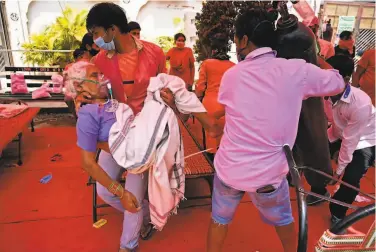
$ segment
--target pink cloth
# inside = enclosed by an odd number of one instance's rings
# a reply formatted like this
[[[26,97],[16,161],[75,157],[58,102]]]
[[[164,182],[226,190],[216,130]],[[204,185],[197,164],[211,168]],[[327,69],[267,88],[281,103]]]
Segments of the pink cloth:
[[[42,87],[32,92],[32,99],[36,99],[47,98],[51,97],[50,92],[49,94],[48,88],[44,87]]]
[[[53,87],[51,91],[50,89],[50,92],[55,93],[60,93],[62,92],[63,84],[63,78],[62,76],[58,74],[53,74],[51,78]]]
[[[93,60],[93,62],[111,82],[114,96],[119,102],[126,103],[131,107],[135,114],[141,111],[145,99],[147,94],[146,91],[151,77],[155,77],[158,73],[166,73],[166,63],[165,56],[161,48],[154,44],[146,41],[141,41],[135,38],[138,51],[138,61],[134,78],[135,81],[131,97],[126,98],[123,86],[123,82],[119,68],[118,57],[116,54],[111,58],[107,56],[107,51],[101,51]]]
[[[48,84],[45,80],[44,84],[39,88],[32,92],[32,99],[36,99],[47,98],[51,97],[50,93],[49,82]]]
[[[24,76],[23,74],[11,74],[11,93],[14,94],[27,94],[28,92],[27,86],[25,81]]]
[[[21,113],[27,109],[28,109],[28,106],[26,105],[7,104],[0,104],[0,118],[11,118],[16,116]]]
[[[259,188],[270,184],[278,187],[288,172],[288,167],[285,155],[282,149],[285,144],[293,146],[296,138],[299,118],[303,100],[310,97],[335,95],[343,90],[345,85],[341,75],[335,70],[323,70],[300,59],[287,60],[282,58],[276,58],[275,53],[269,48],[261,48],[249,53],[246,59],[230,69],[224,75],[221,82],[218,101],[225,106],[226,124],[220,146],[215,158],[215,166],[218,177],[227,185],[242,191],[254,192]]]
[[[298,3],[293,5],[294,8],[299,15],[303,20],[302,23],[308,27],[319,25],[319,19],[316,17],[314,12],[309,4],[305,1],[304,0],[300,0]]]

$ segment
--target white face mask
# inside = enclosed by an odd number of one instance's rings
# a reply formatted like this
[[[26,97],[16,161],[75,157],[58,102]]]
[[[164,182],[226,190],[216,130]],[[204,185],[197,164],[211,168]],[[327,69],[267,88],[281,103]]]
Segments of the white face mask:
[[[98,37],[94,42],[98,47],[103,49],[107,51],[115,50],[116,48],[115,49],[114,39],[112,39],[110,43],[109,41],[108,43],[104,41],[103,37]]]

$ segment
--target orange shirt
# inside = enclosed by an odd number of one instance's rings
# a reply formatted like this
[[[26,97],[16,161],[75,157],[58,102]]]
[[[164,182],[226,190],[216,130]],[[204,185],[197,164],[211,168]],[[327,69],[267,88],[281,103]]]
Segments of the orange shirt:
[[[199,79],[196,84],[196,90],[206,93],[203,100],[203,104],[209,115],[219,110],[223,110],[224,109],[222,105],[218,103],[218,95],[222,77],[226,71],[230,68],[236,64],[228,60],[209,59],[204,61],[201,65],[199,72]],[[206,133],[206,148],[213,148],[207,152],[216,153],[218,147],[220,143],[221,137],[212,138]],[[223,129],[225,123],[225,119],[223,116],[218,122]]]
[[[181,49],[174,47],[169,50],[166,56],[170,61],[170,69],[169,74],[172,75],[179,77],[185,81],[186,85],[191,86],[193,83],[194,73],[191,72],[191,68],[192,70],[194,66],[194,58],[192,49],[187,47]],[[176,69],[179,68],[180,66],[180,69]]]
[[[335,52],[333,44],[327,41],[322,39],[318,39],[318,40],[320,47],[320,55],[324,57],[325,59],[329,59],[331,57],[335,55]]]
[[[362,90],[368,94],[371,98],[372,99],[372,103],[375,104],[375,49],[370,49],[372,50],[367,50],[363,55],[358,64],[360,66],[366,70],[359,80],[359,84]]]
[[[136,48],[131,52],[130,53],[118,54],[118,61],[120,73],[122,78],[123,82],[130,81],[134,81],[134,77],[136,68],[138,63],[138,52]],[[132,93],[134,84],[129,84],[125,83],[123,86],[126,97],[130,97]]]
[[[132,94],[126,98],[125,97],[123,78],[121,72],[119,61],[119,53],[111,56],[105,51],[101,50],[93,60],[93,62],[111,82],[114,96],[119,102],[127,103],[131,107],[135,114],[139,113],[143,106],[147,93],[147,89],[151,77],[154,77],[160,73],[166,73],[165,56],[161,48],[154,44],[146,41],[139,40],[133,37],[137,48],[137,65],[133,74],[134,80],[134,84],[128,86],[132,86]]]

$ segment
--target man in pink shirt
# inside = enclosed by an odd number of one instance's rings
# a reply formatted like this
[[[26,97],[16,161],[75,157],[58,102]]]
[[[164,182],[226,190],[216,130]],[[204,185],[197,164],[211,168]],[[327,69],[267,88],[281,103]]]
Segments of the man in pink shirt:
[[[283,246],[285,252],[296,252],[296,237],[291,210],[288,184],[286,178],[288,170],[288,164],[282,149],[285,144],[293,146],[295,141],[302,104],[302,100],[315,96],[328,96],[342,92],[345,86],[343,79],[336,70],[323,70],[302,60],[296,59],[288,60],[276,57],[276,53],[272,49],[276,36],[274,25],[268,19],[265,10],[253,9],[238,17],[235,24],[235,41],[239,59],[245,59],[226,72],[222,79],[218,100],[226,109],[215,116],[226,116],[226,122],[223,137],[214,162],[216,170],[212,203],[212,221],[209,229],[207,251],[214,252],[220,251],[227,233],[228,225],[233,218],[236,209],[245,192],[249,194],[253,203],[257,207],[264,222],[274,226]]]

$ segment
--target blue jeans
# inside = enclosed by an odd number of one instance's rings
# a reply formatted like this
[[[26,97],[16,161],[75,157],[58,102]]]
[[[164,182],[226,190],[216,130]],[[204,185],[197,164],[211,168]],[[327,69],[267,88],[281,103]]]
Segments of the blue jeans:
[[[269,193],[264,193],[250,192],[248,193],[253,203],[259,211],[260,216],[265,223],[275,226],[284,226],[290,224],[294,221],[293,219],[290,200],[289,189],[287,179],[284,179],[278,188]],[[237,207],[243,197],[245,192],[234,189],[226,185],[215,175],[214,179],[214,183],[212,203],[212,218],[215,223],[226,225],[232,221]]]
[[[138,246],[138,238],[139,238],[142,225],[146,225],[150,223],[150,214],[148,201],[144,199],[148,183],[148,172],[141,174],[127,174],[125,185],[125,189],[133,194],[137,199],[142,208],[138,213],[131,213],[125,210],[121,204],[119,198],[115,196],[104,187],[97,182],[97,192],[99,197],[108,204],[120,211],[124,212],[123,229],[120,241],[120,248],[133,249]],[[125,170],[115,162],[111,154],[104,151],[101,151],[99,158],[98,163],[107,174],[114,180],[119,180],[120,176]]]

